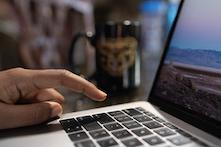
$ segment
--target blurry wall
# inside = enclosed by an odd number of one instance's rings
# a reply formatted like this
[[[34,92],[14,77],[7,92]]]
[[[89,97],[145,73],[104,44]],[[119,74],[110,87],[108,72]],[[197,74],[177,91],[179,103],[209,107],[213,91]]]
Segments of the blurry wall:
[[[5,69],[14,67],[19,66],[27,68],[68,68],[68,62],[67,60],[68,52],[72,38],[77,32],[93,31],[94,27],[93,16],[93,7],[90,0],[18,0],[1,0],[0,3],[0,69]]]
[[[50,37],[41,32],[43,30],[52,29],[55,24],[48,19],[44,19],[44,23],[47,27],[35,25],[25,23],[21,23],[21,18],[18,19],[17,11],[15,12],[12,7],[9,6],[9,2],[35,2],[44,4],[45,0],[0,0],[0,69],[5,69],[18,66],[29,68],[59,68],[68,67],[68,60],[67,62],[68,51],[71,40],[77,32],[94,31],[94,23],[103,23],[109,20],[119,22],[125,20],[139,21],[142,23],[144,36],[143,39],[144,48],[146,48],[145,53],[146,51],[149,55],[151,50],[150,48],[159,43],[160,42],[152,42],[156,39],[150,36],[159,37],[161,39],[165,30],[167,30],[168,26],[167,22],[169,13],[170,3],[175,5],[177,8],[177,0],[46,0],[71,7],[71,9],[62,8],[57,10],[60,12],[65,13],[64,28],[61,33],[58,33],[57,37]],[[32,44],[38,44],[43,39],[35,39],[42,35],[47,41],[56,38],[54,42],[59,43],[49,51],[43,49],[37,45],[37,49],[31,49]],[[80,44],[79,50],[82,55],[75,58],[81,58],[85,56],[84,52],[88,52],[87,46],[84,42]],[[26,18],[22,18],[24,21],[27,17],[39,17],[37,13],[32,12],[36,9],[31,4],[29,10],[33,16],[25,16]],[[24,32],[29,33],[26,37],[28,43],[21,43],[21,40],[24,36]],[[59,61],[54,62],[56,54],[59,56]],[[166,9],[161,9],[164,4],[168,5]],[[21,44],[25,44],[26,48],[21,48]],[[157,28],[156,22],[161,23]],[[46,64],[40,63],[44,59]],[[92,58],[92,52],[88,54]],[[54,13],[53,10],[47,13]],[[156,31],[160,35],[156,36]],[[34,28],[35,32],[30,31]],[[45,41],[48,45],[50,42]],[[156,49],[152,49],[153,53]],[[164,13],[159,13],[160,10]],[[151,8],[156,8],[155,10]]]
[[[138,20],[139,18],[139,6],[143,0],[104,0],[94,0],[94,6],[95,12],[94,10],[95,15],[95,19],[96,23],[102,23],[110,20],[113,21],[117,21],[117,22],[125,20]]]
[[[21,61],[19,57],[17,48],[18,44],[17,39],[18,39],[19,31],[19,27],[15,17],[12,12],[12,11],[7,2],[8,1],[2,0],[0,2],[0,69],[8,69],[8,68],[21,66]]]

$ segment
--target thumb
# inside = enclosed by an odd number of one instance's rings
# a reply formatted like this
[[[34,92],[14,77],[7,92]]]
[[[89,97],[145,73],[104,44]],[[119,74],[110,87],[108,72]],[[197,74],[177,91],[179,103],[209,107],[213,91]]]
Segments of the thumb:
[[[1,116],[0,123],[0,129],[12,128],[19,127],[28,126],[38,124],[43,122],[49,119],[57,116],[62,113],[62,108],[60,104],[55,102],[47,101],[44,102],[31,104],[21,105],[10,105],[1,103],[0,106],[0,118]]]

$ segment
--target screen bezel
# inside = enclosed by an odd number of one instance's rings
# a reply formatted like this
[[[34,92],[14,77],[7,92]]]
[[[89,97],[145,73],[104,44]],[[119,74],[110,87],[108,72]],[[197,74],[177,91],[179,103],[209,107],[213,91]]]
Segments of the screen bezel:
[[[154,79],[154,81],[151,89],[150,94],[148,101],[153,104],[159,107],[165,111],[195,126],[220,138],[221,138],[221,122],[220,122],[216,120],[205,116],[201,114],[194,111],[192,111],[186,108],[179,105],[173,103],[164,99],[157,97],[153,95],[153,90],[156,85],[156,82],[160,74],[160,70],[163,65],[164,60],[169,47],[176,28],[176,25],[179,19],[180,13],[181,15],[182,8],[185,2],[184,0],[181,0],[176,17],[172,26],[165,45],[164,51],[161,58],[160,63],[155,76]]]

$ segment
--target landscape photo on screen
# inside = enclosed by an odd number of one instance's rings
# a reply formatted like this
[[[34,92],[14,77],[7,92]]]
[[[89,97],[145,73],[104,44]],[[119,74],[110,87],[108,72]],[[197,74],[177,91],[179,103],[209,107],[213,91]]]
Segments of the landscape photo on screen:
[[[154,95],[161,98],[207,116],[221,122],[221,14],[221,0],[215,0],[212,1],[208,0],[195,0],[193,1],[185,1],[185,4],[182,10],[171,41],[160,71],[159,77],[153,91]]]

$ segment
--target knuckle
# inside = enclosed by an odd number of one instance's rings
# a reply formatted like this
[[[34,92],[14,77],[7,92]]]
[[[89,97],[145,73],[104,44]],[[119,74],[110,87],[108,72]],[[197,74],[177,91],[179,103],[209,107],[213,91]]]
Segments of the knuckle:
[[[61,84],[63,84],[64,80],[68,78],[67,77],[71,76],[72,74],[73,73],[65,69],[61,69],[60,71],[59,69],[59,79]]]
[[[64,76],[68,76],[72,74],[71,72],[65,69],[61,69],[60,71],[62,78]]]
[[[23,74],[25,70],[24,68],[19,67],[17,68],[10,69],[6,72],[8,76],[12,78],[17,76]]]
[[[19,94],[18,90],[14,84],[11,84],[11,85],[4,87],[5,99],[6,102],[9,103],[13,104],[17,102],[20,96],[20,92]]]
[[[35,124],[40,123],[47,120],[50,116],[51,110],[49,105],[45,104],[42,104],[37,107],[36,108],[34,112],[33,113],[33,121]]]
[[[26,69],[19,67],[11,69],[8,71],[12,73],[22,72]]]

